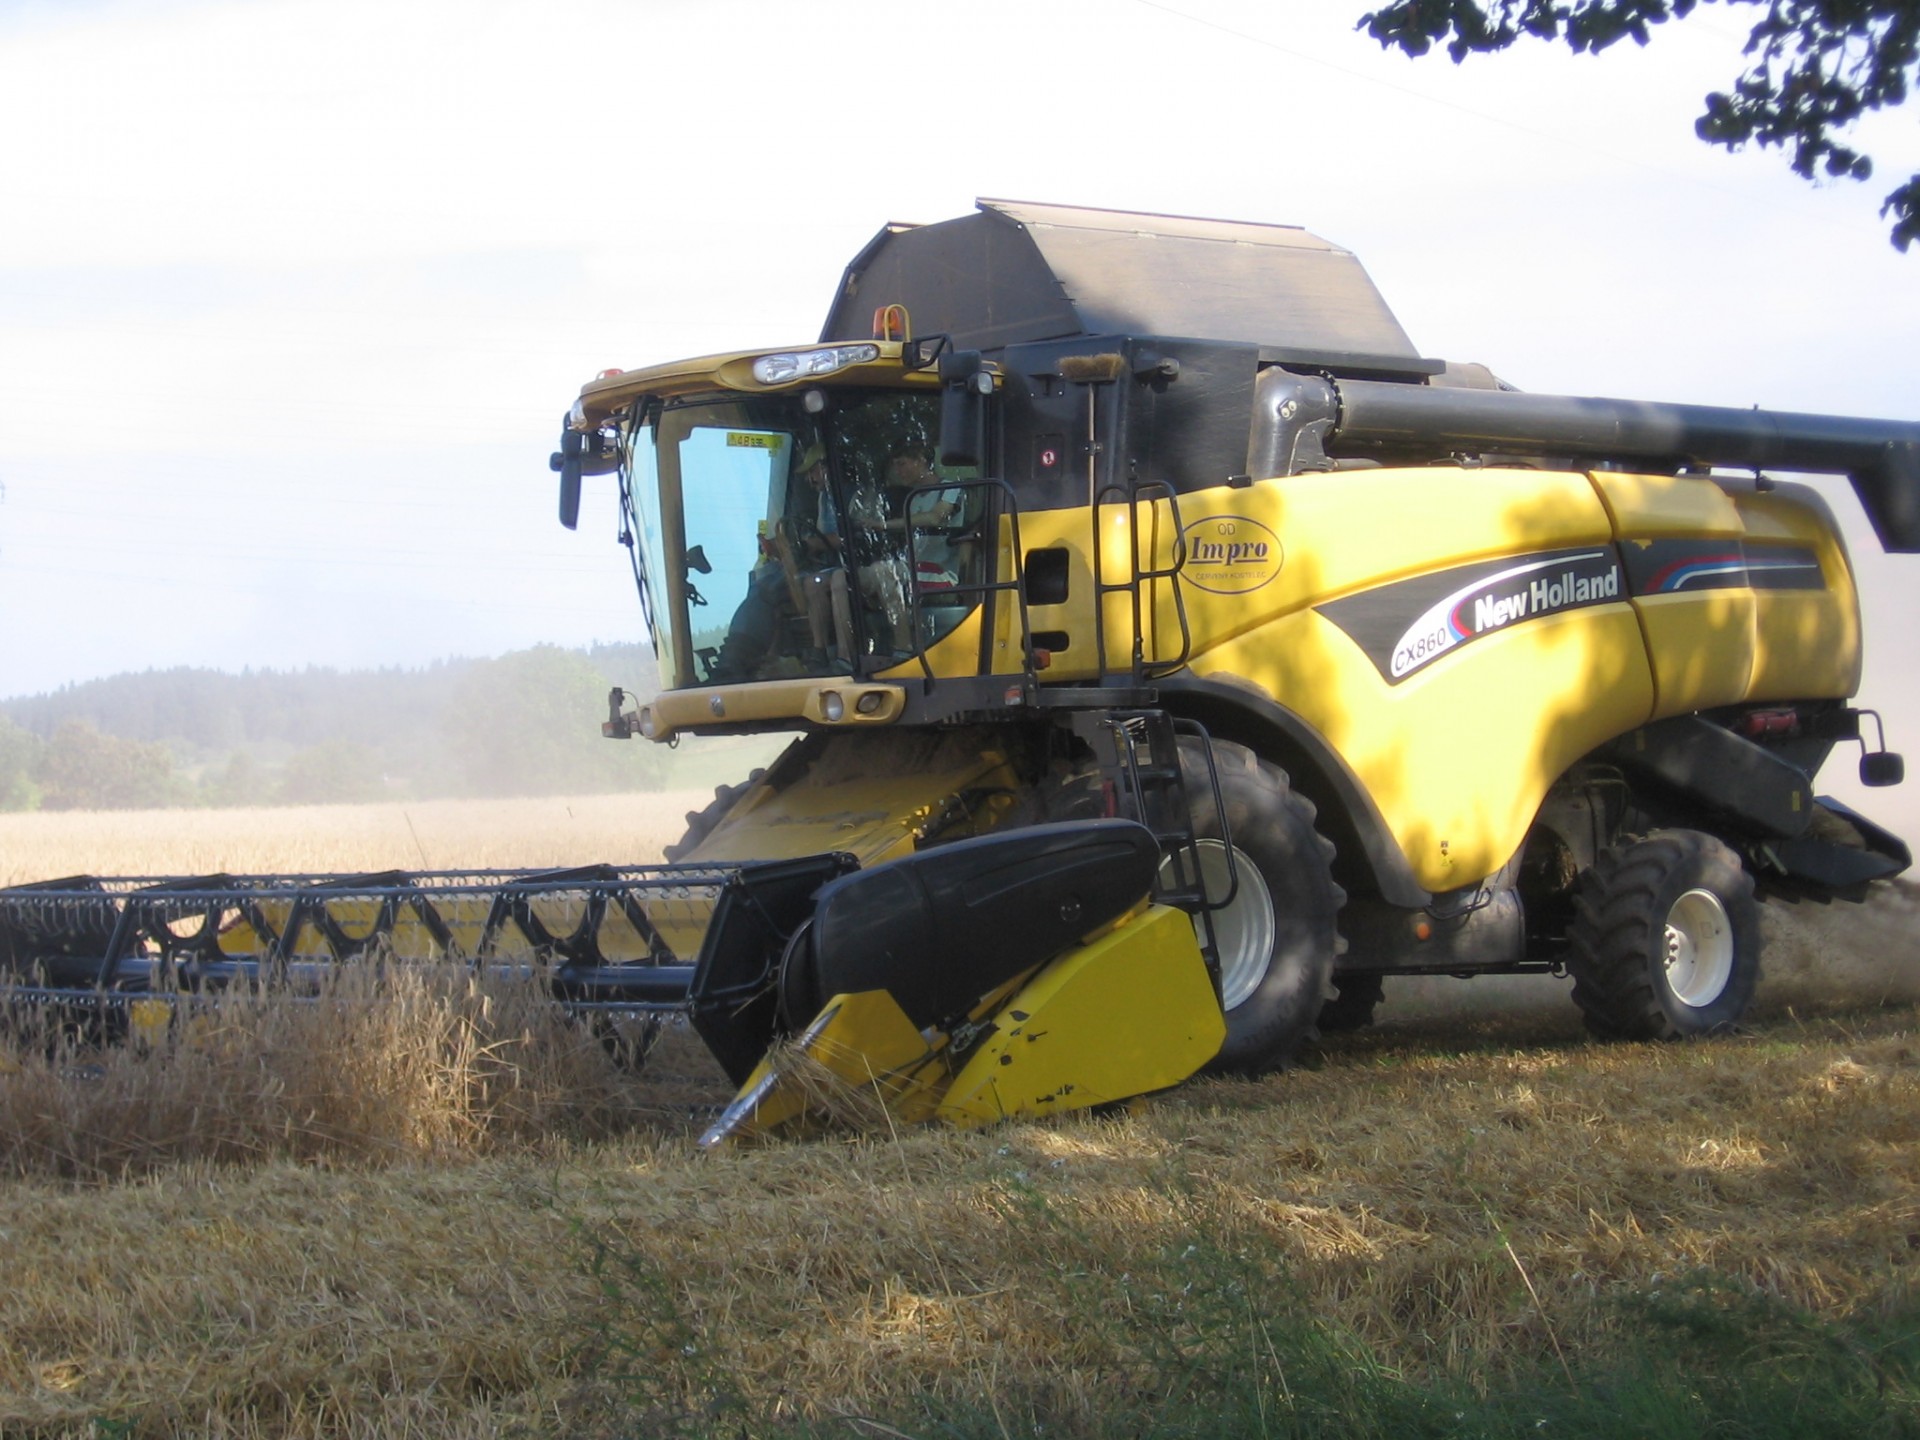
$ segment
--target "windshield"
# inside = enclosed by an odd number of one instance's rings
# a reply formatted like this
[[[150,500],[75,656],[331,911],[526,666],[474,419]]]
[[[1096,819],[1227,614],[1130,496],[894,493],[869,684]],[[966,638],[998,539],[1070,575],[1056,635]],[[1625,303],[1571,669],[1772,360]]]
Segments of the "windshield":
[[[976,474],[935,464],[940,396],[932,392],[819,390],[771,397],[702,397],[658,406],[629,424],[622,482],[638,531],[642,592],[668,688],[783,678],[867,674],[898,664],[953,629],[977,601],[984,556],[978,535],[985,488],[965,485]]]

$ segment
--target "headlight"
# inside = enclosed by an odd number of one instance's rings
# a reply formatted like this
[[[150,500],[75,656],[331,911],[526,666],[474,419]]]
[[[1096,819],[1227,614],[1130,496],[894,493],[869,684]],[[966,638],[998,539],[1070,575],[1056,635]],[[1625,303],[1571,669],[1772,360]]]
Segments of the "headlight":
[[[879,347],[871,343],[827,347],[799,352],[789,352],[766,355],[753,362],[752,373],[756,380],[765,385],[782,384],[799,378],[827,375],[852,365],[872,362],[879,358]]]

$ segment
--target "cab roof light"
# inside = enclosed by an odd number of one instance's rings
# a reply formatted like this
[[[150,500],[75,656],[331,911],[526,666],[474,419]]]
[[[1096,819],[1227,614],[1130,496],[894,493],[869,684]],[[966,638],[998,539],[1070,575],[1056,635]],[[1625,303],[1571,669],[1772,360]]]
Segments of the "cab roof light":
[[[879,347],[875,342],[824,347],[812,350],[764,355],[753,362],[752,373],[755,380],[764,385],[778,385],[802,378],[828,375],[850,366],[876,361],[879,357]]]

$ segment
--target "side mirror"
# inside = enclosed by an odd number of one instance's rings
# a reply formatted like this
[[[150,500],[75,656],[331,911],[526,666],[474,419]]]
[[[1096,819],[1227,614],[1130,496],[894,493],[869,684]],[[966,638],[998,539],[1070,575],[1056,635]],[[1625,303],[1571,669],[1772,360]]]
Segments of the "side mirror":
[[[608,696],[608,720],[602,723],[602,733],[604,738],[630,739],[634,731],[634,726],[630,717],[621,710],[626,694],[621,687],[616,686],[611,689]]]
[[[1859,777],[1862,785],[1873,788],[1881,788],[1901,784],[1904,779],[1904,761],[1900,754],[1888,751],[1879,751],[1862,755],[1859,766]]]
[[[687,550],[684,558],[688,570],[704,575],[713,573],[711,563],[705,555],[703,545],[697,544]]]
[[[550,469],[560,475],[559,499],[559,518],[562,525],[571,530],[577,528],[581,488],[582,458],[586,443],[586,436],[569,426],[562,428],[561,449],[550,456]]]
[[[909,370],[924,370],[953,351],[951,336],[946,333],[938,333],[923,338],[904,342],[902,356],[903,367]]]
[[[939,374],[943,385],[938,458],[941,464],[952,466],[977,466],[983,463],[985,443],[986,396],[992,393],[993,380],[978,351],[950,352],[939,357]]]

